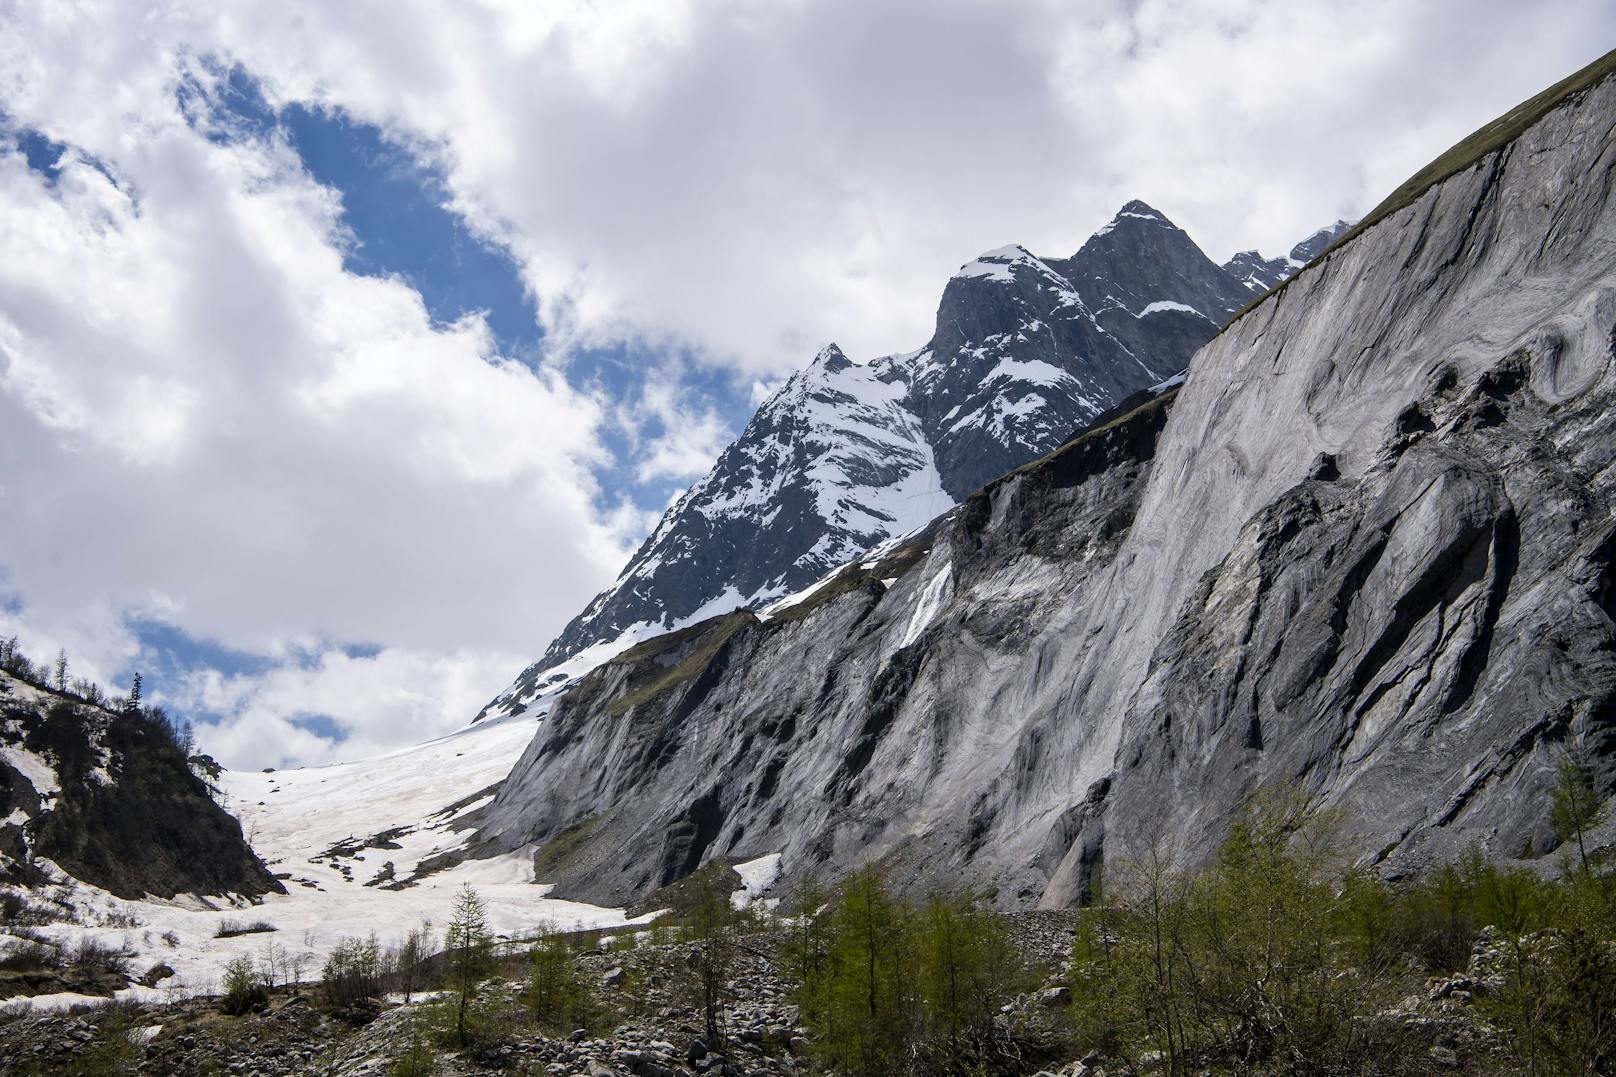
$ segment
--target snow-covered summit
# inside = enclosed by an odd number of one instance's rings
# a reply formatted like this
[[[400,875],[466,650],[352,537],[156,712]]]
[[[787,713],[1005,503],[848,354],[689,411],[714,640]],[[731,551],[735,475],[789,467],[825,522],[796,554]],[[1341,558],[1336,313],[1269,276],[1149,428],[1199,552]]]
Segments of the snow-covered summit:
[[[616,581],[587,607],[509,689],[485,707],[479,718],[536,713],[586,656],[606,657],[638,640],[741,607],[757,608],[802,589],[882,541],[920,527],[996,476],[1050,450],[1122,399],[1182,371],[1191,356],[1251,294],[1240,278],[1214,264],[1161,211],[1134,199],[1069,258],[1040,257],[1021,245],[1000,246],[966,263],[946,282],[931,339],[920,349],[859,364],[830,343],[761,405],[743,433],[669,510]]]

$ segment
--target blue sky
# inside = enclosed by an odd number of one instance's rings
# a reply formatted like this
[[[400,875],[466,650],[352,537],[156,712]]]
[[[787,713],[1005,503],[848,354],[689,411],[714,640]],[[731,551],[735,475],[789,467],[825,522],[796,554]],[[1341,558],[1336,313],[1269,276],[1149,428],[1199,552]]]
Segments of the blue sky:
[[[826,0],[760,8],[746,0],[384,5],[181,1],[156,5],[10,7],[0,23],[0,461],[0,630],[40,657],[66,647],[78,672],[120,686],[139,668],[153,696],[202,722],[202,745],[233,766],[276,766],[378,752],[455,729],[503,687],[616,572],[673,494],[699,476],[767,390],[833,340],[859,361],[924,344],[945,279],[978,252],[1014,243],[1065,254],[1135,196],[1167,212],[1217,259],[1251,246],[1278,253],[1324,222],[1358,215],[1451,142],[1597,55],[1616,35],[1616,10],[1588,0],[1333,4],[1320,0],[1093,0],[1092,4]]]

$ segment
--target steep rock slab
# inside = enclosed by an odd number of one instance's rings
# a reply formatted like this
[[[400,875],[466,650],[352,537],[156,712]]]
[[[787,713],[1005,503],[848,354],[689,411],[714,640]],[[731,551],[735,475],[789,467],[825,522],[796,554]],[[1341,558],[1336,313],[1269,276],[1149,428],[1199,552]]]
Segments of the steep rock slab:
[[[1410,868],[1474,840],[1502,855],[1547,852],[1547,785],[1567,748],[1595,765],[1602,793],[1611,790],[1613,399],[1616,356],[1616,82],[1587,78],[1488,148],[1332,250],[1200,351],[1165,423],[1165,398],[1144,405],[975,494],[897,566],[863,566],[786,618],[700,625],[672,651],[624,655],[563,699],[482,821],[489,849],[539,842],[558,880],[597,900],[641,891],[710,856],[784,852],[788,877],[883,861],[905,885],[996,883],[1001,900],[1062,904],[1080,896],[1097,866],[1159,844],[1190,859],[1207,856],[1254,789],[1289,783],[1322,807],[1341,806],[1367,848]]]

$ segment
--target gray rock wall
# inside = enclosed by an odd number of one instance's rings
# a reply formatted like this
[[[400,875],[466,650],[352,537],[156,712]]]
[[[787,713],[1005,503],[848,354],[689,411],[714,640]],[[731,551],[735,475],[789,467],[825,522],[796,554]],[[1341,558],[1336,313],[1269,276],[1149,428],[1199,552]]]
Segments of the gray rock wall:
[[[1255,789],[1289,784],[1319,807],[1341,808],[1368,858],[1411,869],[1475,841],[1502,855],[1549,853],[1548,785],[1567,751],[1594,765],[1602,791],[1610,792],[1616,661],[1611,403],[1616,342],[1616,83],[1606,81],[1569,99],[1519,136],[1361,233],[1244,315],[1196,355],[1187,384],[974,494],[899,561],[850,573],[790,618],[761,623],[749,615],[695,627],[655,654],[640,649],[596,672],[556,707],[482,821],[488,850],[535,844],[544,877],[589,900],[626,901],[708,858],[784,852],[788,879],[882,861],[904,886],[994,885],[1003,904],[1077,900],[1098,866],[1160,845],[1190,860],[1209,854]]]

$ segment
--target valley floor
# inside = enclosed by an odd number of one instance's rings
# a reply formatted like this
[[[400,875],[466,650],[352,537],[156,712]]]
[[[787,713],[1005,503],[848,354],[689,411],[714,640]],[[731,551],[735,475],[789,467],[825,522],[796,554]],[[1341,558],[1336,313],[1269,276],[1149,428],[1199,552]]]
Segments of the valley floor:
[[[766,933],[743,939],[722,1045],[707,1044],[690,974],[691,943],[643,944],[620,952],[598,949],[580,957],[581,970],[595,985],[607,1015],[589,1031],[548,1037],[531,1028],[509,1027],[496,1047],[438,1054],[429,1072],[445,1077],[501,1071],[590,1077],[690,1075],[790,1075],[816,1073],[790,992],[779,973],[776,940]],[[222,1073],[348,1077],[385,1073],[406,1052],[415,1028],[432,1020],[433,1002],[393,1003],[362,1023],[325,1013],[314,987],[279,992],[267,1013],[225,1017],[210,998],[107,1007],[79,1012],[17,1013],[0,1019],[0,1073],[46,1075],[132,1073],[185,1077]],[[1018,998],[1012,1018],[1026,1030],[1027,1075],[1059,1063],[1064,1053],[1062,994],[1045,990]],[[1013,918],[1015,940],[1033,962],[1054,974],[1072,939],[1071,914],[1030,912]],[[486,990],[493,1003],[514,1010],[518,982],[497,980]]]
[[[534,880],[531,858],[520,850],[503,857],[462,863],[391,890],[388,881],[409,879],[424,860],[459,848],[471,833],[461,819],[488,799],[533,734],[533,719],[476,726],[390,755],[331,766],[259,773],[225,772],[220,781],[222,805],[240,819],[246,837],[287,890],[252,903],[223,897],[125,900],[57,873],[58,882],[27,893],[27,899],[56,920],[32,928],[72,952],[86,941],[122,955],[133,978],[169,969],[149,987],[137,983],[116,991],[117,999],[162,1003],[216,991],[226,964],[244,954],[261,960],[272,947],[313,977],[339,939],[377,934],[385,946],[425,919],[442,926],[456,892],[471,882],[487,904],[490,927],[497,937],[518,938],[543,925],[563,930],[621,926],[631,921],[622,910],[548,898],[549,886]],[[43,1008],[74,1006],[105,994],[105,978],[8,977],[0,970],[0,1002]],[[220,931],[259,923],[270,929],[220,938]]]

